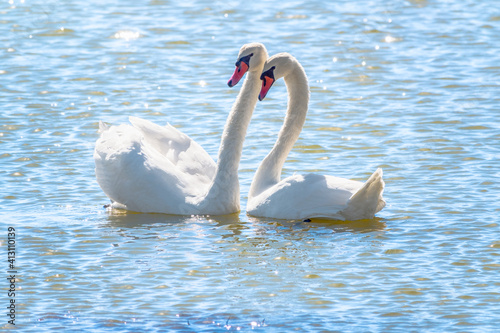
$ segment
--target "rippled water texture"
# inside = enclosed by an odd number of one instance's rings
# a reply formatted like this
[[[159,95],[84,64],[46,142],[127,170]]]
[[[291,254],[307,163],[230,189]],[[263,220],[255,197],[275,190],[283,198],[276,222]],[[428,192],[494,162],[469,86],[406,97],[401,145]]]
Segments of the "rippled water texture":
[[[2,248],[6,248],[8,225],[17,228],[17,326],[28,332],[76,331],[149,332],[246,331],[437,332],[492,332],[500,328],[500,235],[499,218],[500,88],[500,13],[496,0],[434,1],[249,1],[97,1],[11,0],[0,3],[0,161]],[[265,100],[257,105],[245,144],[240,170],[242,213],[223,217],[175,217],[158,214],[128,214],[103,210],[108,200],[96,183],[92,156],[99,120],[114,124],[125,123],[131,114],[164,124],[168,121],[198,141],[212,156],[216,156],[226,116],[239,90],[227,86],[240,46],[250,41],[263,41],[271,54],[288,51],[300,60],[310,78],[311,103],[306,125],[283,170],[283,176],[314,171],[363,181],[378,167],[383,167],[388,205],[374,220],[351,222],[300,222],[250,218],[245,214],[246,196],[254,171],[275,140],[284,115],[286,92],[283,81],[278,82]],[[6,329],[7,283],[2,281],[0,327]]]

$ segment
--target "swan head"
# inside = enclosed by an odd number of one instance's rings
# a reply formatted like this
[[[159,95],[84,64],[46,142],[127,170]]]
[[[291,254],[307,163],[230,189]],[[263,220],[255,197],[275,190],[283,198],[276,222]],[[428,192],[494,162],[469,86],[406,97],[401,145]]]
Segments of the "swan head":
[[[261,72],[264,64],[268,56],[267,51],[264,45],[260,43],[250,43],[242,46],[237,57],[236,68],[232,76],[228,82],[228,86],[231,87],[235,86],[241,79],[247,71],[252,72]]]
[[[262,81],[262,87],[259,96],[259,100],[262,101],[266,96],[271,87],[275,81],[287,75],[298,65],[300,66],[297,61],[293,56],[288,53],[279,53],[269,58],[264,65],[263,71],[260,78]]]

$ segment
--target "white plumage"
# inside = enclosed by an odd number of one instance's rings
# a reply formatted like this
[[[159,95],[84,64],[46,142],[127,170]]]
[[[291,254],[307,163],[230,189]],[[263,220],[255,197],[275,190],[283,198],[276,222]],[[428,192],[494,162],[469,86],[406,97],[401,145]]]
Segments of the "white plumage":
[[[243,46],[239,52],[237,66],[229,84],[236,84],[247,71],[247,76],[229,115],[222,135],[217,164],[200,145],[183,133],[170,125],[160,126],[149,121],[134,117],[129,118],[131,125],[110,126],[100,125],[101,137],[97,140],[94,154],[96,178],[103,191],[111,199],[113,208],[119,208],[139,212],[178,214],[182,215],[201,214],[222,215],[240,211],[240,200],[238,176],[238,167],[244,139],[257,99],[260,88],[260,75],[268,53],[262,44],[251,43]]]
[[[384,184],[381,169],[377,169],[365,183],[332,176],[328,176],[313,174],[291,176],[281,180],[281,171],[287,156],[298,138],[304,124],[308,108],[309,94],[309,88],[305,72],[297,60],[287,53],[281,53],[269,58],[264,67],[262,78],[263,84],[259,98],[263,99],[274,82],[279,78],[284,77],[289,96],[287,113],[276,143],[271,151],[265,158],[259,167],[255,175],[250,188],[247,208],[247,212],[253,216],[286,219],[323,218],[343,220],[354,220],[371,218],[386,205],[382,195]]]

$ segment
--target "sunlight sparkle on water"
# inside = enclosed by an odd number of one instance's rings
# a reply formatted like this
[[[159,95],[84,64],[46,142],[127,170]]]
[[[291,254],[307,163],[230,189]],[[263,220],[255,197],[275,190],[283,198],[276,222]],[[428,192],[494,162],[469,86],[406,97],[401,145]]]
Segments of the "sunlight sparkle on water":
[[[138,32],[131,31],[127,30],[123,30],[115,33],[113,37],[116,39],[123,39],[128,41],[129,40],[136,39],[140,37],[140,33]]]
[[[193,332],[233,331],[258,332],[327,331],[379,332],[396,331],[497,332],[498,328],[500,227],[491,217],[498,215],[498,168],[493,157],[500,149],[498,99],[497,61],[493,55],[498,43],[500,20],[493,0],[433,1],[293,1],[276,10],[266,8],[268,1],[240,7],[233,1],[119,1],[119,6],[101,1],[40,1],[6,0],[0,12],[5,28],[0,76],[2,80],[2,112],[0,116],[0,170],[3,174],[1,205],[5,223],[16,228],[20,270],[19,321],[30,332],[76,331]],[[225,216],[173,216],[162,214],[140,214],[105,208],[110,201],[97,182],[93,149],[100,136],[99,122],[130,129],[129,115],[164,126],[167,122],[200,145],[215,161],[227,117],[245,79],[232,89],[226,87],[242,44],[256,41],[267,44],[269,55],[287,51],[301,62],[311,83],[309,107],[304,127],[286,160],[281,178],[295,176],[301,182],[309,172],[365,181],[378,168],[383,168],[387,206],[373,219],[358,221],[293,221],[255,218],[247,215],[248,192],[258,166],[272,148],[286,113],[287,97],[285,80],[278,81],[269,98],[257,103],[248,128],[238,166],[241,212]],[[6,245],[7,233],[2,234],[0,244]]]
[[[386,36],[384,39],[385,42],[387,43],[391,43],[396,41],[397,39],[394,37],[390,36]]]

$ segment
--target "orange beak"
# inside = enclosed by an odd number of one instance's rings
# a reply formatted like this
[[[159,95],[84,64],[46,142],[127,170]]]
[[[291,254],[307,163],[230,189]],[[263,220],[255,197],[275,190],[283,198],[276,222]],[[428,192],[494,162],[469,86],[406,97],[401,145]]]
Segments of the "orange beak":
[[[262,79],[262,85],[261,90],[259,96],[259,100],[262,101],[266,96],[271,87],[275,81],[274,78],[272,78],[268,76],[264,76]]]
[[[249,66],[243,61],[241,61],[239,66],[236,66],[236,68],[232,76],[228,82],[228,86],[231,87],[235,86],[241,79],[248,70]]]

